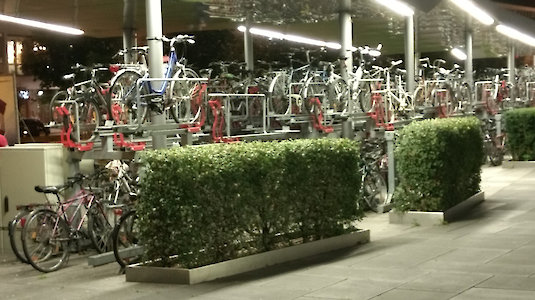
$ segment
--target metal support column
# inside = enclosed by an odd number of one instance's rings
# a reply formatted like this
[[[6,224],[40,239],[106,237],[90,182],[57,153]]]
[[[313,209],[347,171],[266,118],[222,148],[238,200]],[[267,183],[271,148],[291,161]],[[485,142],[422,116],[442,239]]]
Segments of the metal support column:
[[[395,188],[395,168],[394,149],[394,145],[395,131],[385,131],[385,137],[387,144],[388,167],[388,178],[387,182],[388,186],[388,199],[387,204],[391,201]]]
[[[340,39],[341,43],[340,56],[345,58],[346,69],[341,71],[343,72],[341,74],[343,79],[347,81],[348,77],[348,73],[352,72],[353,68],[353,58],[351,49],[353,44],[352,37],[352,30],[351,7],[351,0],[340,0],[340,9],[339,13],[340,27]]]
[[[251,24],[251,20],[250,16],[247,16],[245,24],[246,29],[244,32],[244,52],[245,60],[247,71],[253,71],[254,69],[254,60],[253,45],[253,41],[252,36],[250,32]]]
[[[516,78],[515,59],[516,51],[514,43],[510,40],[509,47],[507,63],[508,62],[507,66],[509,72],[509,76],[508,80],[510,84],[514,87],[516,84]],[[515,89],[513,87],[510,92],[511,101],[515,101],[516,99]]]
[[[135,46],[135,20],[136,0],[123,0],[123,49],[129,49]],[[134,55],[133,53],[125,53],[124,58],[124,62],[127,64],[132,63]]]
[[[410,93],[414,92],[415,88],[415,41],[414,34],[415,30],[414,25],[414,15],[406,17],[406,23],[405,30],[406,28],[405,37],[405,65],[407,73],[406,74],[406,90]]]
[[[0,38],[0,74],[8,74],[9,72],[8,64],[7,45],[7,40],[6,35],[5,33],[1,33]]]
[[[471,27],[471,19],[472,18],[468,17],[466,22],[465,35],[465,50],[467,58],[466,57],[465,64],[465,79],[469,86],[473,88],[473,32]]]
[[[161,0],[145,0],[146,12],[147,38],[149,49],[149,73],[151,78],[161,78],[163,75],[163,46],[161,38],[162,36],[162,27]],[[166,136],[161,134],[153,134],[152,137],[153,148],[158,149],[166,147]],[[163,114],[152,112],[151,119],[153,125],[165,124],[166,120]],[[159,89],[164,82],[153,81],[151,83],[155,89]]]

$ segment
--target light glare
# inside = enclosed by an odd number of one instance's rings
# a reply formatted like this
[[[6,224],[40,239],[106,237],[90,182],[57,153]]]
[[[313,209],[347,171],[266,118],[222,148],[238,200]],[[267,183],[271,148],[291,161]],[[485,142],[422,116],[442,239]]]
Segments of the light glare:
[[[64,26],[47,23],[43,22],[20,18],[8,16],[6,15],[0,14],[0,21],[3,21],[33,27],[69,34],[74,35],[80,35],[84,34],[84,31],[75,28]]]
[[[491,25],[494,23],[494,19],[486,12],[474,4],[472,1],[468,0],[451,0],[452,3],[469,14],[480,22],[485,25]]]
[[[451,54],[456,58],[463,61],[467,59],[467,55],[461,49],[457,48],[453,48],[451,51]]]
[[[404,16],[409,17],[414,15],[414,11],[410,6],[403,2],[398,0],[374,0],[378,3],[384,6],[394,12],[400,15]]]
[[[535,38],[531,36],[521,32],[511,27],[504,25],[500,24],[496,26],[496,30],[500,33],[508,37],[519,41],[530,46],[535,47]]]

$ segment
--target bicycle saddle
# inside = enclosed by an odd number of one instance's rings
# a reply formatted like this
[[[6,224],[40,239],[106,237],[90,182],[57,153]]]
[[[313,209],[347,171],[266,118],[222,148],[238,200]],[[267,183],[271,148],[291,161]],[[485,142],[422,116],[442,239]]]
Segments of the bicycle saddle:
[[[58,194],[60,190],[55,186],[36,186],[34,187],[35,191],[42,193],[57,194]]]

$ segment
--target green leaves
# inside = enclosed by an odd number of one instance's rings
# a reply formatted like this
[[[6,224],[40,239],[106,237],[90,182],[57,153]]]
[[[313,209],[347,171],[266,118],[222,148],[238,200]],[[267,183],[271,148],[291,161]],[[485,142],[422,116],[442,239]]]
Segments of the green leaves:
[[[513,156],[513,160],[535,160],[535,110],[534,106],[529,108],[525,108],[512,110],[505,112],[505,121],[507,128],[507,144]]]
[[[399,182],[394,195],[394,204],[398,210],[443,211],[454,206],[479,191],[481,161],[483,157],[483,143],[480,131],[480,121],[475,118],[452,118],[446,119],[425,120],[413,123],[401,130],[395,153],[396,163],[396,170],[399,177]]]
[[[140,217],[141,238],[144,242],[147,259],[161,258],[163,266],[173,264],[167,258],[176,254],[178,263],[185,267],[195,267],[230,259],[252,253],[264,251],[288,245],[298,237],[305,241],[337,235],[348,229],[349,224],[363,216],[360,194],[359,146],[356,142],[343,139],[320,139],[260,143],[217,144],[146,152],[142,155],[143,168],[140,185],[141,189],[138,210]]]

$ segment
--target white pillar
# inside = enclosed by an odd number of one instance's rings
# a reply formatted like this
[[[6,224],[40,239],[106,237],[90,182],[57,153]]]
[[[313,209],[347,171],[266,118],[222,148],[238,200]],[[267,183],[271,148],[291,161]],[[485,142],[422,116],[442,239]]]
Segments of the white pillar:
[[[351,0],[340,0],[340,10],[339,14],[340,26],[340,39],[341,43],[340,56],[347,59],[345,59],[346,70],[343,70],[342,74],[341,74],[344,79],[347,80],[348,76],[347,72],[352,72],[353,68],[353,58],[351,49],[353,45],[352,34],[351,4]]]
[[[507,62],[508,60],[508,64],[509,80],[508,80],[514,87],[516,83],[516,78],[515,59],[516,51],[514,43],[510,40],[509,46],[508,57]],[[516,95],[512,94],[510,96],[512,100],[516,98]],[[514,93],[514,89],[511,89],[511,92]]]
[[[415,41],[414,34],[415,30],[414,25],[414,15],[410,16],[406,16],[405,48],[405,64],[407,73],[406,74],[406,90],[410,93],[414,92],[415,88]]]
[[[135,16],[136,4],[135,0],[123,0],[124,5],[123,8],[123,48],[128,49],[132,48],[135,44]],[[124,62],[128,64],[133,62],[133,53],[126,53],[124,56]]]
[[[252,36],[250,32],[251,25],[251,21],[250,16],[247,16],[245,26],[246,26],[246,30],[244,32],[244,56],[246,64],[246,67],[248,71],[253,71],[254,69],[254,60],[253,45],[253,41]]]
[[[161,4],[161,0],[146,0],[145,4],[146,8],[147,39],[149,48],[149,73],[151,78],[159,78],[163,77],[163,46],[161,38],[162,36],[162,25]],[[153,134],[152,137],[153,148],[157,149],[166,147],[166,139],[165,135],[157,134]],[[152,118],[152,124],[165,124],[166,120],[164,115],[152,111],[151,120]],[[151,82],[151,84],[154,89],[158,89],[162,86],[163,82]]]
[[[471,20],[471,18],[468,18],[466,26],[465,35],[466,40],[465,43],[465,48],[467,59],[466,57],[465,64],[465,79],[466,81],[469,85],[471,88],[473,85],[473,32],[470,26]]]

